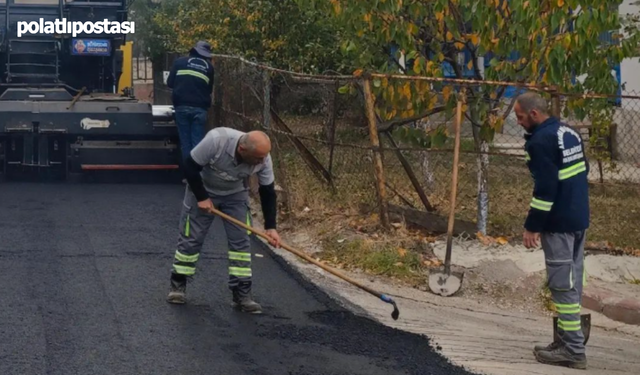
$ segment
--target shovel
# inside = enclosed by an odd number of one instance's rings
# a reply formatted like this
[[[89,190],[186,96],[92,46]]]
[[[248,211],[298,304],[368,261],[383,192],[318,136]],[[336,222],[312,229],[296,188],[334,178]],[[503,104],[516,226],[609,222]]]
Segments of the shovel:
[[[586,345],[589,340],[590,336],[591,326],[591,314],[581,314],[580,319],[581,317],[581,328],[584,338],[583,344]],[[558,318],[557,316],[553,318],[553,338],[554,342],[560,342],[562,341],[559,335],[558,330]]]
[[[393,305],[393,310],[391,315],[394,320],[398,320],[400,312],[395,301],[388,295],[372,289],[343,274],[332,268],[325,265],[303,252],[282,243],[281,247],[303,259],[342,279],[359,288],[380,299],[384,302]],[[233,223],[250,232],[254,233],[259,236],[268,241],[272,240],[266,233],[247,225],[240,221],[214,208],[210,208],[210,213],[215,214],[228,221]]]
[[[448,225],[446,255],[444,269],[439,272],[434,272],[429,275],[429,287],[433,293],[444,296],[450,296],[456,293],[460,289],[464,275],[463,273],[451,273],[451,266],[452,240],[453,235],[454,221],[457,191],[460,139],[462,116],[462,106],[465,99],[464,88],[461,93],[457,104],[455,128],[455,139],[453,168],[449,218]]]

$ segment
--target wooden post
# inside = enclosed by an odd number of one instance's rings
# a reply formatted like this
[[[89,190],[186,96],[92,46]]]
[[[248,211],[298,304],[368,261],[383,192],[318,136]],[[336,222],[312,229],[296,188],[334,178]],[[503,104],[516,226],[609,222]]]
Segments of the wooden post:
[[[334,157],[335,143],[336,121],[337,114],[338,98],[338,81],[337,81],[330,85],[331,91],[329,101],[329,115],[327,127],[328,135],[328,140],[330,143],[330,151],[328,171],[331,176],[332,170]]]
[[[387,199],[382,158],[382,152],[380,149],[380,143],[377,130],[377,122],[375,112],[375,104],[373,94],[371,88],[371,83],[369,79],[365,79],[363,82],[366,106],[366,113],[368,121],[370,138],[372,145],[374,148],[374,165],[377,183],[377,189],[380,212],[380,219],[382,227],[387,231],[390,227]]]
[[[280,146],[275,135],[272,130],[271,124],[272,116],[271,78],[268,70],[264,70],[262,74],[263,78],[264,93],[263,96],[263,125],[272,143],[272,148],[274,156],[274,161],[275,167],[281,179],[279,182],[285,192],[284,202],[288,214],[292,211],[290,190],[288,188],[288,182],[280,150]]]
[[[393,138],[389,132],[382,133],[385,135],[391,144],[394,149],[396,155],[401,163],[407,174],[411,182],[426,210],[430,212],[435,211],[434,207],[433,207],[429,201],[416,176],[409,163],[399,149]]]
[[[222,70],[223,62],[218,59],[214,59],[214,73],[213,96],[213,121],[212,128],[222,127],[224,123],[223,118],[223,98],[222,100],[223,92],[223,88],[222,84],[223,78]]]
[[[269,74],[269,71],[265,69],[263,72],[263,123],[264,127],[269,131],[271,130],[270,126],[271,122],[271,78]]]
[[[553,116],[558,118],[559,120],[561,117],[561,110],[560,97],[558,93],[557,88],[554,87],[553,91],[551,91],[552,101],[551,105],[552,104],[551,108]]]
[[[447,249],[445,261],[445,273],[449,274],[450,270],[452,239],[455,221],[455,214],[458,184],[458,170],[461,132],[462,114],[462,107],[466,101],[465,90],[463,89],[458,98],[457,108],[456,112],[455,129],[454,159],[453,163],[452,180],[450,202],[450,207],[447,237]]]

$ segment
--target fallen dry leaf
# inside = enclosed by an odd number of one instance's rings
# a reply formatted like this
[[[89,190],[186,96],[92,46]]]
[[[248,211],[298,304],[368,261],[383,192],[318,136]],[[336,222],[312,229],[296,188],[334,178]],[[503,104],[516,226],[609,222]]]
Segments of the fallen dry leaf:
[[[398,248],[397,251],[400,256],[401,257],[405,257],[407,253],[407,250],[403,248]]]
[[[481,233],[482,232],[477,232],[476,234],[477,238],[484,246],[488,246],[496,242],[496,241],[497,240],[490,236],[486,236]]]
[[[442,265],[442,262],[436,258],[432,258],[432,259],[425,260],[422,262],[425,266],[434,268]]]

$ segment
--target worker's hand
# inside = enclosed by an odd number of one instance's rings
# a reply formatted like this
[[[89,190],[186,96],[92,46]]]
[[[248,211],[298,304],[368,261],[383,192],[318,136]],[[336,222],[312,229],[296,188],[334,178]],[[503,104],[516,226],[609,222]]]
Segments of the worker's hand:
[[[527,230],[526,229],[523,235],[523,243],[525,247],[529,249],[532,248],[538,247],[538,245],[540,238],[540,233],[534,233]]]
[[[279,235],[275,229],[268,229],[270,230],[266,230],[266,234],[270,237],[270,244],[277,248],[279,248],[281,244],[281,240]]]
[[[208,199],[198,202],[198,208],[208,213],[213,213],[213,210],[214,206],[211,200],[211,199],[208,198]]]

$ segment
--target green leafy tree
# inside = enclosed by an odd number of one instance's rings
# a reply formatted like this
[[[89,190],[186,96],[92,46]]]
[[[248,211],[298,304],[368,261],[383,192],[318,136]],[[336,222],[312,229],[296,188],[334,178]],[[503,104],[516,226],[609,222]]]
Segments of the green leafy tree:
[[[153,21],[161,6],[160,2],[156,0],[135,0],[130,3],[129,12],[129,16],[130,20],[135,22],[136,26],[136,32],[128,39],[133,41],[135,56],[142,55],[150,58],[152,62],[162,58],[167,51],[166,46],[167,37],[165,34],[165,29]]]
[[[457,78],[469,78],[479,81],[493,80],[554,86],[562,92],[615,94],[618,86],[611,72],[613,66],[636,53],[639,38],[633,22],[624,26],[616,10],[621,0],[486,0],[472,1],[450,0],[376,0],[364,1],[342,0],[297,0],[301,5],[333,16],[343,29],[342,52],[363,69],[395,73],[400,69],[407,75],[444,77],[443,67],[448,64]],[[426,82],[411,83],[407,81],[382,79],[374,81],[378,104],[377,111],[383,121],[401,120],[442,111],[451,116],[456,104],[455,87],[446,85],[439,88]],[[465,116],[472,126],[477,151],[487,152],[496,132],[500,130],[512,106],[502,99],[507,88],[486,84],[469,88]],[[571,98],[567,103],[564,115],[574,115],[580,119],[589,117],[595,127],[602,129],[610,126],[613,112],[608,100]],[[488,154],[478,156],[478,229],[485,234],[488,214]],[[415,142],[431,145],[432,138],[414,131],[409,133]],[[607,32],[613,32],[613,43],[603,44],[599,37]],[[490,59],[487,68],[482,70],[479,57]],[[471,57],[468,61],[459,57],[467,50]],[[398,52],[390,54],[389,46],[398,46]],[[401,59],[411,63],[403,66]]]
[[[341,71],[345,68],[345,61],[338,48],[340,35],[334,25],[334,20],[312,10],[300,8],[294,0],[269,1],[255,0],[168,0],[161,3],[153,18],[153,29],[159,30],[158,40],[162,40],[166,51],[187,52],[196,40],[206,40],[210,42],[214,50],[220,54],[235,55],[259,61],[283,69],[309,73],[321,73],[331,70]]]

